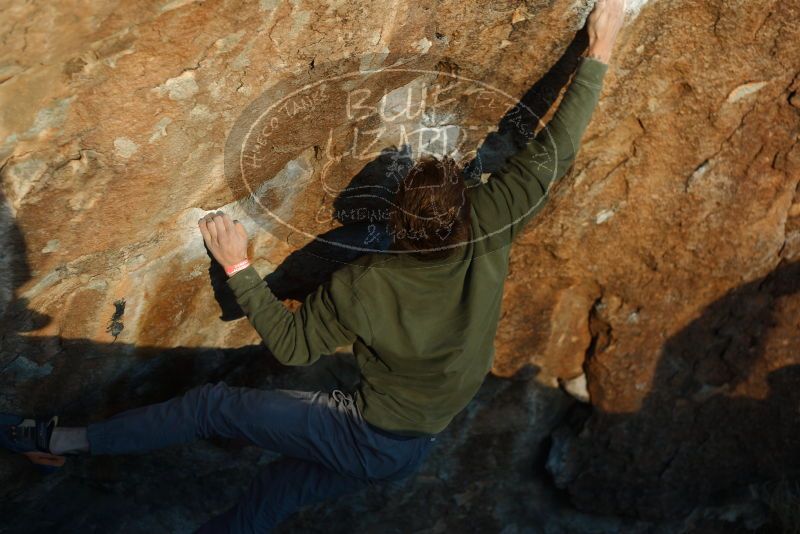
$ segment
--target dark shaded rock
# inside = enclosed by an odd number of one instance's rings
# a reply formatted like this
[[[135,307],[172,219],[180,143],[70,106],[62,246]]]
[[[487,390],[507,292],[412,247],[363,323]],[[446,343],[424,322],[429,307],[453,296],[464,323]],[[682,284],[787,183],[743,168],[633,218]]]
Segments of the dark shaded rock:
[[[565,425],[554,432],[548,467],[559,487],[566,488],[581,509],[655,519],[686,517],[698,505],[720,505],[748,492],[751,486],[773,480],[800,480],[800,364],[796,349],[799,336],[796,317],[800,316],[800,262],[782,264],[768,276],[741,286],[709,306],[685,328],[668,339],[659,356],[656,371],[640,409],[630,413],[597,412],[583,425],[571,428]]]

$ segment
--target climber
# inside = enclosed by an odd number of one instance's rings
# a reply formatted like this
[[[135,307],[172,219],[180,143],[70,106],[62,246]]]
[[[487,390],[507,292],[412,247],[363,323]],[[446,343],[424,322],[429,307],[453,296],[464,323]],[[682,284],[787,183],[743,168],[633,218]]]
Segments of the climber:
[[[302,506],[350,493],[382,481],[399,480],[417,471],[442,431],[475,395],[492,364],[494,337],[498,323],[511,243],[542,205],[551,183],[564,175],[575,160],[577,149],[599,98],[613,46],[624,17],[624,0],[598,0],[588,19],[589,48],[579,62],[572,81],[548,127],[514,155],[486,183],[467,188],[452,158],[420,157],[400,185],[388,225],[393,240],[389,251],[366,255],[334,272],[330,281],[317,288],[294,313],[284,307],[248,260],[248,238],[242,224],[217,211],[197,221],[206,246],[228,275],[227,283],[269,351],[284,365],[309,365],[340,347],[352,344],[362,381],[352,392],[332,391],[259,390],[218,384],[201,386],[166,402],[137,408],[85,427],[62,427],[52,420],[0,415],[0,446],[27,455],[36,463],[62,464],[64,455],[85,452],[95,455],[139,453],[212,436],[241,439],[284,456],[259,473],[244,498],[227,512],[210,520],[199,532],[265,532]]]

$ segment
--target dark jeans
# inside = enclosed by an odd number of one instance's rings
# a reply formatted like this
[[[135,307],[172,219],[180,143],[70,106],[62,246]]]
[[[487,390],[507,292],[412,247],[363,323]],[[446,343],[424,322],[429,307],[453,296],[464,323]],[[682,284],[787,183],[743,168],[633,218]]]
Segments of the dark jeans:
[[[435,437],[405,437],[387,432],[366,423],[351,396],[335,389],[333,393],[235,388],[220,383],[196,388],[177,398],[161,403],[130,410],[88,427],[88,438],[92,455],[138,453],[213,436],[243,439],[255,445],[285,455],[267,466],[252,483],[244,498],[229,511],[213,519],[199,530],[202,534],[235,532],[260,533],[267,532],[300,507],[353,492],[380,481],[400,480],[416,471],[433,445]]]

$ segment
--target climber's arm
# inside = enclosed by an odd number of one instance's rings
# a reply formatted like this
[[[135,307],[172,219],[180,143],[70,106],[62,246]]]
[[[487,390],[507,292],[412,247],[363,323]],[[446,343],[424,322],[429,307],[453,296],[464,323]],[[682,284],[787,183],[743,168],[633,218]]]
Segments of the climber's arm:
[[[551,121],[537,136],[507,160],[501,169],[490,177],[487,183],[474,189],[471,199],[481,226],[488,232],[509,228],[509,239],[513,239],[520,229],[536,213],[543,203],[550,184],[564,175],[574,161],[583,135],[599,98],[604,75],[608,66],[597,59],[586,57],[581,59],[576,73]]]
[[[542,206],[550,184],[564,175],[575,160],[581,139],[597,104],[615,40],[624,20],[624,0],[598,0],[587,21],[589,40],[587,56],[581,59],[573,79],[552,119],[544,129],[517,153],[508,159],[500,170],[491,176],[485,185],[471,189],[471,200],[482,232],[500,237],[506,245]]]
[[[339,347],[352,343],[359,333],[368,337],[371,331],[364,311],[352,285],[351,271],[346,268],[336,272],[328,283],[321,286],[312,294],[306,298],[302,306],[294,312],[290,312],[274,295],[252,266],[246,266],[248,238],[243,226],[237,221],[233,221],[225,214],[218,212],[206,216],[197,222],[206,245],[216,261],[232,274],[228,280],[228,284],[245,313],[267,347],[278,360],[287,365],[309,365],[325,354],[331,354]]]
[[[366,316],[353,289],[346,281],[343,271],[335,272],[330,282],[318,287],[316,291],[307,297],[299,309],[291,313],[276,297],[251,265],[230,277],[228,283],[241,307],[271,353],[284,365],[308,365],[315,362],[321,355],[334,353],[336,348],[353,343],[357,336],[356,332],[369,332]]]

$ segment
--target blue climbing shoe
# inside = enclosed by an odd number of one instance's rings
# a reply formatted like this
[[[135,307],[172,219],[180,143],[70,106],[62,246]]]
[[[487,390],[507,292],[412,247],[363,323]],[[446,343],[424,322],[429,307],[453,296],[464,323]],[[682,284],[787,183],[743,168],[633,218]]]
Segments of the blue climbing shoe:
[[[52,433],[58,422],[58,417],[53,417],[48,420],[26,419],[17,415],[0,413],[0,447],[16,453],[23,454],[33,463],[47,472],[64,465],[65,457],[51,454],[49,448],[49,444]]]

